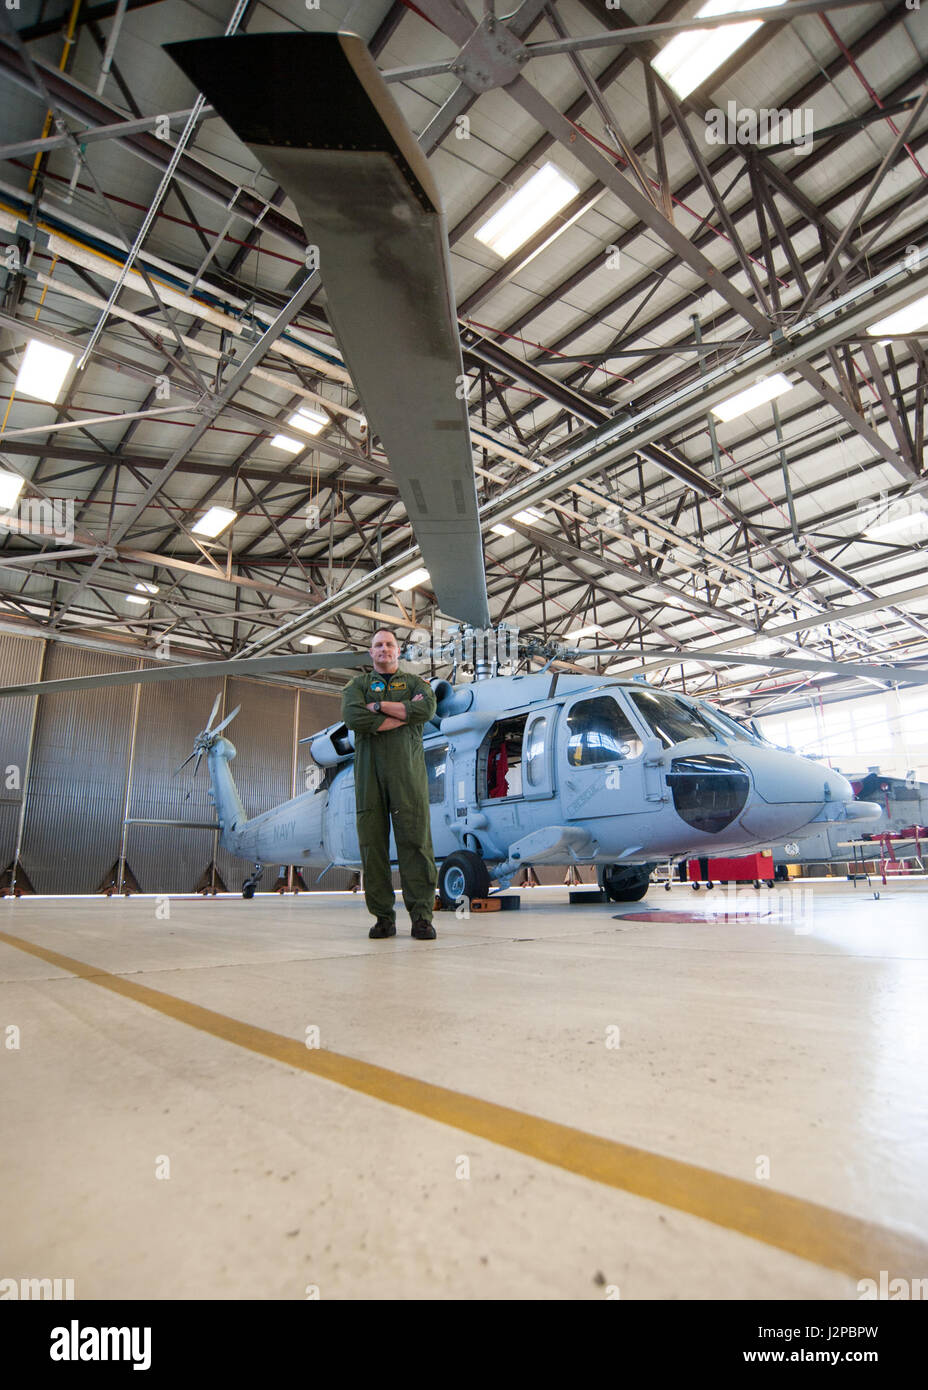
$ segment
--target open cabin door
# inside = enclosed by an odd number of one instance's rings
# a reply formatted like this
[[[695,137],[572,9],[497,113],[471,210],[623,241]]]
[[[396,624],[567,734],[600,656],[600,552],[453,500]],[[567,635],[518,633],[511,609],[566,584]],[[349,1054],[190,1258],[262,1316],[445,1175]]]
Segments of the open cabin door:
[[[490,728],[481,745],[477,763],[477,796],[479,802],[492,805],[502,801],[528,801],[549,798],[554,794],[554,778],[555,732],[558,706],[552,705],[501,716]]]

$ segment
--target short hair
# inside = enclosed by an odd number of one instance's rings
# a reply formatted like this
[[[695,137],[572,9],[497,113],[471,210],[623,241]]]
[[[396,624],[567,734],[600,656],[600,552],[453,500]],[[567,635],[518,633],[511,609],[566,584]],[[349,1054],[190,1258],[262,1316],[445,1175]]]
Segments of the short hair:
[[[402,645],[399,637],[393,629],[386,627],[380,627],[374,631],[369,642],[372,647],[374,640],[379,633],[386,633],[391,636],[392,636],[398,647]]]

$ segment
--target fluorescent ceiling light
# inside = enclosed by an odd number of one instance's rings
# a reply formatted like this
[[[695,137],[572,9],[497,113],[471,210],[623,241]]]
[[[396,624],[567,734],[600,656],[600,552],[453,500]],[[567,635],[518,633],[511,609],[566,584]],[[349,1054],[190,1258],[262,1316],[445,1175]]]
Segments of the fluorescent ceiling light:
[[[31,340],[27,346],[15,382],[15,389],[18,393],[51,403],[56,402],[68,373],[77,355],[37,340]]]
[[[138,591],[149,594],[157,594],[159,591],[159,586],[146,581],[141,581],[136,583],[135,588]]]
[[[571,640],[578,640],[586,637],[597,636],[603,634],[602,628],[597,625],[592,625],[566,635]]]
[[[928,538],[928,513],[921,510],[907,512],[866,528],[864,535],[871,539],[899,542],[915,542]]]
[[[763,23],[757,19],[738,24],[729,24],[713,29],[688,30],[674,36],[652,60],[652,65],[679,97],[684,98],[694,90],[747,40]],[[697,18],[707,18],[748,9],[764,8],[778,4],[781,0],[710,0],[697,11]]]
[[[513,514],[512,519],[521,523],[529,525],[541,520],[543,515],[534,509],[530,507]]]
[[[302,644],[313,646],[319,645],[326,640],[324,637],[314,634],[305,634],[300,640]]]
[[[502,523],[497,523],[491,526],[491,531],[501,536],[509,536],[515,534],[514,529]]]
[[[698,605],[686,594],[668,585],[659,586],[653,585],[637,589],[632,596],[636,598],[648,600],[664,606],[675,604],[694,612],[700,611]]]
[[[304,406],[288,418],[288,423],[292,426],[299,428],[308,434],[317,435],[329,422],[328,416],[319,411]]]
[[[780,654],[781,641],[774,638],[758,638],[737,648],[738,653],[748,656],[764,656],[776,654]]]
[[[580,188],[552,163],[547,162],[474,233],[475,237],[502,258],[507,258],[578,194]]]
[[[8,511],[16,504],[26,480],[20,475],[7,471],[0,471],[0,510]]]
[[[866,331],[873,336],[906,334],[928,326],[928,294],[870,326]]]
[[[298,441],[282,434],[277,434],[269,441],[272,446],[286,451],[293,454],[300,452],[308,446],[305,441]]]
[[[235,511],[214,505],[208,509],[195,525],[191,529],[193,533],[204,535],[211,538],[218,536],[239,515]]]
[[[146,606],[151,602],[148,598],[135,594],[125,594],[126,601],[135,604],[142,606]]]
[[[391,586],[401,591],[407,591],[429,580],[429,572],[424,568],[418,568],[404,576],[392,581]]]
[[[761,378],[750,387],[711,407],[712,413],[725,423],[739,416],[746,413],[755,407],[773,399],[793,389],[792,384],[781,372],[768,377]]]

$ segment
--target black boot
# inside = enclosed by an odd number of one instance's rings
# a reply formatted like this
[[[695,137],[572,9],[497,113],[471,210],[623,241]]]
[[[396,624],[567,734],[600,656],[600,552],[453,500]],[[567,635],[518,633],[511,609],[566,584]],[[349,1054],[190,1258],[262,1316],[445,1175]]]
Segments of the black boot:
[[[395,919],[387,917],[378,917],[376,921],[369,931],[369,938],[376,939],[391,937],[396,935]]]

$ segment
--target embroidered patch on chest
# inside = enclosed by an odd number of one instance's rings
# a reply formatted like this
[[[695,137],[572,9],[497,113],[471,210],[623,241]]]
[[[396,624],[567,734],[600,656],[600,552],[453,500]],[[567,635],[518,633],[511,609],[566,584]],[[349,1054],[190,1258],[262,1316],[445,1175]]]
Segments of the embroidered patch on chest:
[[[382,680],[372,680],[368,689],[370,694],[376,696],[383,694],[386,689],[386,683]]]
[[[394,680],[390,682],[389,690],[394,691],[407,690],[407,683],[403,680]]]

